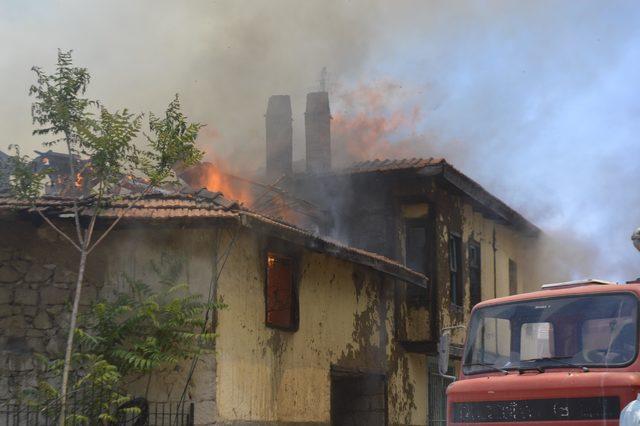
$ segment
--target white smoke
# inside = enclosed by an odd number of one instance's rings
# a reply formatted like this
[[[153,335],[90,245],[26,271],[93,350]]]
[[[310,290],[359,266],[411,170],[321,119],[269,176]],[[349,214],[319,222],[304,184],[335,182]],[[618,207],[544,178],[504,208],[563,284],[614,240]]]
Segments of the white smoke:
[[[294,111],[294,157],[304,158],[303,110],[305,92],[317,89],[320,69],[326,65],[331,74],[335,117],[358,113],[390,117],[398,110],[417,113],[409,131],[404,124],[384,136],[404,154],[443,156],[557,238],[552,253],[576,275],[600,275],[605,278],[628,279],[640,274],[640,258],[630,245],[629,236],[640,223],[637,160],[640,156],[639,125],[640,5],[632,1],[538,1],[534,2],[317,0],[225,1],[99,1],[63,0],[52,2],[6,0],[0,3],[0,44],[4,53],[0,61],[0,123],[6,143],[21,143],[24,151],[39,147],[39,140],[32,136],[27,91],[33,81],[32,64],[52,69],[56,48],[74,49],[76,62],[92,71],[91,95],[113,108],[161,111],[175,92],[181,93],[185,110],[192,119],[208,124],[199,141],[209,154],[236,167],[258,168],[264,164],[264,114],[269,94],[291,94]],[[362,85],[380,89],[391,107],[369,110],[352,95]],[[339,144],[335,153],[346,155]]]

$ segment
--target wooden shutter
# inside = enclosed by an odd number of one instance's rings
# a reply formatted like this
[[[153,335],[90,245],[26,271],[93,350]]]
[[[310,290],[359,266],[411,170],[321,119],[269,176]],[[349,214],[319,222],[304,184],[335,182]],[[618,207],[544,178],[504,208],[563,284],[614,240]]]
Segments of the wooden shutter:
[[[272,253],[267,253],[267,274],[266,297],[266,321],[267,325],[280,328],[291,329],[295,327],[295,298],[293,278],[293,262],[291,258]]]

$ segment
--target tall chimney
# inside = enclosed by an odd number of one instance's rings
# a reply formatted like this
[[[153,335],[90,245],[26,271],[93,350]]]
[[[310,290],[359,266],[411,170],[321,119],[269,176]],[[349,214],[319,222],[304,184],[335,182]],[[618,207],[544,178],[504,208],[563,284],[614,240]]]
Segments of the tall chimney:
[[[269,98],[265,117],[266,125],[266,169],[267,177],[272,178],[277,178],[285,174],[291,174],[292,170],[292,113],[290,95],[274,95]]]
[[[330,113],[328,93],[324,91],[307,94],[305,118],[306,148],[306,168],[308,173],[315,173],[327,171],[331,170],[331,146],[330,123],[331,117]]]

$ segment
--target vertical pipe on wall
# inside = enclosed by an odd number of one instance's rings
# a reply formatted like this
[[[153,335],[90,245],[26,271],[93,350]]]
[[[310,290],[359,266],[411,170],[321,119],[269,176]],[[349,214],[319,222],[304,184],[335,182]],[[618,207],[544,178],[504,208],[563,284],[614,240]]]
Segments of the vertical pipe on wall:
[[[497,252],[496,239],[496,231],[495,224],[493,224],[492,242],[493,256],[493,276],[494,294],[494,298],[498,298],[497,291],[497,263],[496,256]]]

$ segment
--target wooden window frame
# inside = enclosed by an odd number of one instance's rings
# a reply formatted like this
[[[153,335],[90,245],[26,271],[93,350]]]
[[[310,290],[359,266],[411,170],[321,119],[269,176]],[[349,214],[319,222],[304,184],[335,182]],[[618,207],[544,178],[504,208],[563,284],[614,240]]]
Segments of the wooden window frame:
[[[294,332],[298,330],[299,326],[299,305],[298,282],[298,276],[297,267],[299,263],[299,258],[286,250],[281,250],[276,247],[268,247],[263,254],[265,275],[264,282],[264,319],[265,325],[269,328],[285,331]],[[272,256],[285,259],[291,262],[291,325],[285,326],[273,323],[269,319],[269,257]]]
[[[482,301],[482,261],[481,244],[474,240],[469,240],[467,249],[468,253],[467,259],[468,261],[469,281],[470,285],[469,289],[470,297],[470,308],[473,308],[474,305]],[[474,296],[474,270],[477,270],[477,290],[477,300]],[[477,266],[472,265],[472,256],[471,251],[476,250],[477,262]]]
[[[406,261],[407,259],[408,248],[406,244],[407,240],[407,228],[414,226],[424,227],[425,237],[425,246],[423,256],[423,271],[416,271],[422,273],[426,276],[430,276],[430,262],[428,259],[431,251],[430,248],[430,222],[428,218],[404,218],[404,239],[405,265],[409,266]],[[407,301],[412,306],[427,307],[429,304],[429,290],[413,285],[409,285],[407,289]]]
[[[508,263],[509,294],[514,295],[518,293],[518,272],[517,263],[513,259],[509,258]]]
[[[449,236],[448,246],[450,293],[450,304],[455,307],[462,308],[464,303],[464,290],[463,269],[462,242],[461,235],[450,231]],[[452,246],[456,252],[456,256],[455,271],[452,256]]]

